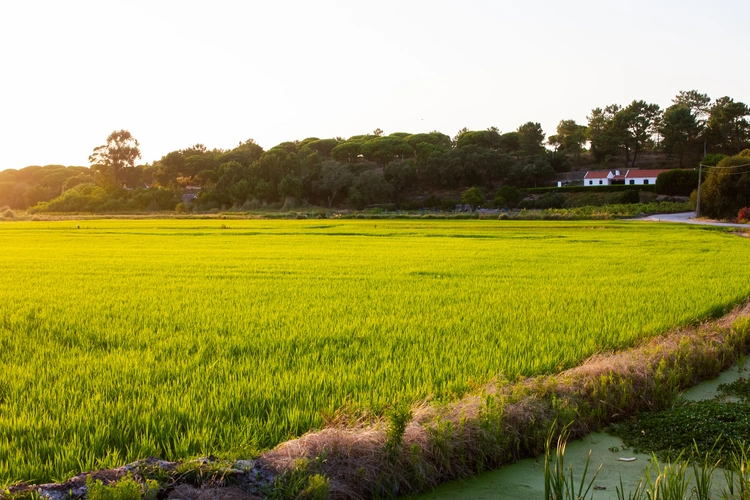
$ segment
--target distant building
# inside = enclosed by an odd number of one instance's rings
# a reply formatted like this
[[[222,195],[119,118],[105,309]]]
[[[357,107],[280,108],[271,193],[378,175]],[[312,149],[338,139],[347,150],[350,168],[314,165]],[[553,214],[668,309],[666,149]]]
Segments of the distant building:
[[[623,176],[620,170],[608,171],[588,171],[584,177],[584,186],[624,185],[652,185],[656,183],[656,179],[658,175],[669,170],[664,169],[658,170],[642,170],[632,169],[627,171]]]
[[[660,169],[662,170],[629,170],[625,176],[625,185],[652,185],[656,183],[658,175],[669,170]]]
[[[588,171],[584,177],[584,186],[593,186],[610,185],[610,179],[616,175],[616,174],[611,171]],[[616,171],[617,175],[619,175],[619,171]]]

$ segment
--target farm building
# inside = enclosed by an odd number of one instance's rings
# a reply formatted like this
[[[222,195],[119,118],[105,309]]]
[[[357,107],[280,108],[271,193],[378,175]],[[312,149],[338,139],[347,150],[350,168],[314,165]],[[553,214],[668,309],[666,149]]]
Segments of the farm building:
[[[626,185],[652,185],[656,183],[658,175],[669,170],[660,169],[662,170],[629,170],[624,177]]]
[[[590,186],[615,185],[652,185],[656,183],[656,178],[660,174],[669,170],[644,170],[630,169],[623,175],[620,170],[608,171],[588,171],[584,177],[584,186]]]

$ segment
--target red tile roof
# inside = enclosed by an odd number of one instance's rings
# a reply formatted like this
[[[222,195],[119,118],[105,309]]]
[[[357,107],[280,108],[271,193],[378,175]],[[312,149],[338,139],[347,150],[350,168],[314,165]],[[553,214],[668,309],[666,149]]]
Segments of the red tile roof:
[[[610,173],[610,171],[588,171],[585,176],[584,179],[606,179]]]
[[[660,174],[669,171],[666,169],[659,170],[629,170],[624,177],[629,178],[656,178]]]

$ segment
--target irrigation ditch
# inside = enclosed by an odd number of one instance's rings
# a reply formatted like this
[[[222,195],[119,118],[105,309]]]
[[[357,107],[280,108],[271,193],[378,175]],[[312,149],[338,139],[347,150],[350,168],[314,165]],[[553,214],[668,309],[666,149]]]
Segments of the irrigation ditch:
[[[566,425],[572,440],[645,411],[656,412],[670,407],[681,391],[719,375],[750,351],[750,302],[741,303],[719,319],[679,328],[620,352],[597,354],[578,367],[556,374],[515,380],[497,379],[458,401],[443,404],[425,403],[412,407],[395,405],[388,415],[375,421],[341,413],[325,428],[284,443],[254,459],[229,462],[211,456],[179,463],[148,459],[118,468],[81,474],[63,483],[47,485],[16,484],[0,494],[1,498],[15,499],[26,498],[179,498],[183,499],[234,498],[371,498],[390,497],[428,491],[443,482],[465,478],[543,453],[550,431],[559,434]]]

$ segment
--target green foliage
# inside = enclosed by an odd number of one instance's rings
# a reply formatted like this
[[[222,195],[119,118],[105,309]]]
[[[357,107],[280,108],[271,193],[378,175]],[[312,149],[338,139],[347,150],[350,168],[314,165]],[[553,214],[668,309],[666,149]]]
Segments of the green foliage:
[[[483,203],[485,199],[484,195],[480,189],[475,187],[469,189],[462,193],[461,202],[469,205],[474,209]]]
[[[692,112],[690,108],[677,104],[666,109],[658,129],[663,138],[662,146],[666,152],[678,156],[680,169],[683,165],[683,159],[689,148],[696,142],[701,131],[701,128],[697,116]]]
[[[527,122],[519,127],[517,131],[518,135],[519,145],[520,152],[522,156],[533,156],[541,153],[545,150],[543,144],[545,139],[545,135],[540,124],[533,122]]]
[[[386,432],[386,439],[384,449],[391,460],[396,460],[402,447],[405,430],[412,418],[411,406],[402,403],[396,405],[389,413],[389,425]]]
[[[521,195],[518,189],[512,186],[501,186],[497,191],[495,196],[501,196],[509,203],[513,205],[517,203],[521,200]]]
[[[346,405],[354,411],[384,416],[394,401],[451,400],[504,373],[510,378],[554,372],[573,366],[598,352],[624,348],[675,326],[691,323],[750,295],[746,240],[713,229],[632,222],[566,222],[520,221],[512,224],[479,220],[382,220],[243,220],[182,219],[21,222],[0,225],[0,272],[9,285],[0,289],[0,484],[13,480],[47,481],[73,472],[118,466],[152,455],[168,460],[213,454],[248,456],[324,425],[323,417]],[[439,437],[462,432],[458,424],[441,426]],[[622,264],[623,254],[638,266]]]
[[[720,384],[717,388],[718,393],[722,396],[726,397],[728,396],[738,398],[742,404],[746,404],[750,403],[750,379],[742,377],[729,384]]]
[[[166,189],[157,188],[126,190],[122,188],[107,190],[92,184],[81,184],[65,192],[60,196],[48,202],[41,202],[30,209],[30,213],[61,212],[78,212],[91,213],[114,212],[165,211],[173,211],[180,201],[179,192]]]
[[[709,172],[702,186],[701,201],[701,214],[712,218],[729,219],[735,217],[741,207],[750,206],[750,167],[743,166],[750,163],[750,159],[740,156],[724,158],[716,168]]]
[[[564,460],[565,450],[569,436],[569,425],[563,428],[557,439],[557,444],[554,449],[554,459],[552,455],[552,442],[557,427],[555,421],[550,429],[545,444],[544,464],[543,468],[544,474],[545,493],[544,498],[551,500],[586,500],[601,469],[601,465],[587,482],[588,471],[590,464],[591,452],[589,452],[580,481],[577,485],[574,480],[572,464],[566,468]]]
[[[115,483],[110,485],[104,485],[101,480],[93,480],[91,476],[87,477],[86,483],[88,491],[86,496],[87,500],[156,500],[159,490],[159,486],[157,482],[152,480],[147,480],[143,485],[134,480],[132,476],[129,474]]]
[[[620,203],[627,204],[640,203],[640,192],[633,190],[630,190],[623,192],[620,199]]]
[[[135,168],[135,161],[141,157],[138,141],[132,135],[128,130],[118,130],[112,132],[107,138],[106,144],[96,147],[89,157],[89,161],[92,165],[91,169],[100,174],[107,184],[119,186],[126,180],[127,174],[124,170]]]
[[[702,159],[701,159],[700,163],[706,166],[715,166],[725,158],[727,157],[727,155],[721,154],[709,154]]]
[[[728,454],[732,440],[750,442],[750,406],[736,403],[724,403],[711,400],[695,402],[680,402],[673,407],[657,413],[644,413],[633,419],[625,421],[613,427],[613,432],[622,437],[625,442],[638,450],[653,451],[661,456],[674,455],[682,450],[692,448],[695,442],[700,450],[722,449]]]
[[[692,191],[697,189],[699,172],[696,170],[688,170],[674,169],[659,174],[656,181],[656,191],[660,194],[672,196],[689,196]]]

